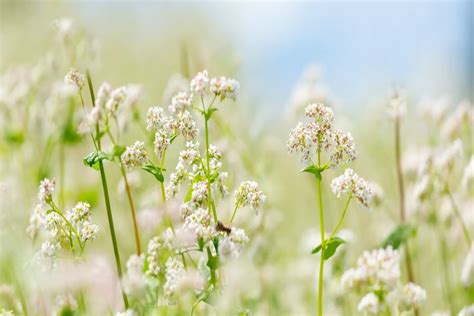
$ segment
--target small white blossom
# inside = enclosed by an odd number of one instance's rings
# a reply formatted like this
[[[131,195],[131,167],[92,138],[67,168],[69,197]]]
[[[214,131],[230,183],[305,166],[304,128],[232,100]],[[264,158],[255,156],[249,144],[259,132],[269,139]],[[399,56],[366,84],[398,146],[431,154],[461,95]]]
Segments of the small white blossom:
[[[191,199],[195,204],[200,206],[207,202],[208,198],[208,191],[207,182],[205,181],[201,181],[193,184],[192,195]]]
[[[169,109],[169,112],[175,114],[180,113],[192,107],[192,99],[187,93],[183,92],[179,92],[179,93],[175,95],[172,99],[168,109]]]
[[[95,101],[95,106],[99,109],[104,109],[107,101],[109,98],[112,91],[112,89],[111,85],[107,82],[103,82],[99,88],[97,94]]]
[[[424,289],[417,285],[413,283],[408,283],[403,287],[402,308],[405,310],[409,310],[420,307],[421,304],[426,300],[427,296],[426,292]]]
[[[201,97],[206,93],[209,87],[209,78],[207,70],[204,70],[200,72],[191,80],[190,85],[190,90],[195,94]]]
[[[237,207],[244,206],[250,206],[257,213],[266,198],[262,191],[259,190],[257,182],[253,181],[243,181],[240,185],[234,194],[235,203]]]
[[[154,144],[154,148],[156,155],[160,158],[161,158],[165,150],[169,148],[171,142],[169,133],[163,129],[159,129],[155,134]]]
[[[52,180],[45,178],[40,182],[38,195],[38,199],[40,203],[46,203],[51,199],[55,189],[55,181],[53,178]]]
[[[370,292],[361,299],[358,305],[358,311],[367,313],[376,314],[379,312],[380,304],[378,303],[380,303],[378,298],[374,293]]]
[[[163,108],[159,107],[152,107],[148,109],[146,117],[147,129],[149,131],[155,130],[159,128],[159,126],[163,124],[163,120],[165,116]]]
[[[144,165],[146,163],[147,159],[147,152],[143,141],[137,141],[131,146],[127,146],[125,151],[121,156],[122,163],[127,167],[129,168],[134,167],[140,167]]]
[[[160,270],[159,261],[159,253],[162,247],[159,237],[155,237],[149,241],[147,249],[147,255],[148,267],[147,274],[150,276],[154,277],[158,276],[159,273],[161,269]]]
[[[73,68],[71,68],[69,72],[66,75],[64,79],[64,81],[67,85],[68,84],[75,86],[79,89],[81,89],[84,87],[85,83],[85,76],[77,71],[77,69]]]
[[[185,275],[183,263],[173,257],[169,257],[166,263],[166,268],[165,275],[166,281],[163,287],[165,295],[170,298],[175,294],[178,288],[178,284]]]
[[[356,174],[352,169],[349,168],[345,170],[344,174],[334,179],[331,183],[331,188],[334,194],[339,197],[344,193],[349,193],[356,197],[359,202],[364,205],[368,207],[368,203],[369,203],[373,196],[372,188],[368,182]]]

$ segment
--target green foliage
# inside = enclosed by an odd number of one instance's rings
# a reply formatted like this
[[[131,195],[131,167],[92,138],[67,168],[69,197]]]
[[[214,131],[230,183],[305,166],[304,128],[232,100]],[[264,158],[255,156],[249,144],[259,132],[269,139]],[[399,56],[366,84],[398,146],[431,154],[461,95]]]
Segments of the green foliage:
[[[328,240],[326,240],[326,242],[324,246],[325,247],[323,257],[324,261],[329,259],[334,255],[336,251],[339,246],[345,243],[345,241],[339,237],[335,236]],[[312,250],[311,254],[315,254],[319,252],[323,246],[320,244]]]
[[[391,246],[395,249],[398,249],[402,244],[406,243],[408,239],[416,235],[416,228],[413,226],[409,224],[401,224],[395,228],[388,236],[383,242],[381,246],[384,248]]]
[[[153,163],[149,162],[149,163],[142,167],[142,169],[153,175],[158,181],[163,183],[164,181],[164,177],[162,171],[166,170],[163,167],[163,169],[158,166],[154,165]]]
[[[83,159],[83,163],[88,166],[95,169],[95,170],[99,170],[99,161],[106,159],[109,159],[108,154],[102,151],[95,151],[97,152],[93,152],[88,155]]]

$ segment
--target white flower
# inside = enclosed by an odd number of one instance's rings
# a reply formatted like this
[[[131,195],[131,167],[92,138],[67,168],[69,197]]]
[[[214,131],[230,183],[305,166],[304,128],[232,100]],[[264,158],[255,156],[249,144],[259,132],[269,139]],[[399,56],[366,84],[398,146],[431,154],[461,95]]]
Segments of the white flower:
[[[409,310],[412,309],[417,308],[426,300],[427,296],[426,292],[424,289],[417,285],[413,283],[407,283],[403,288],[403,293],[402,304],[405,310]]]
[[[237,207],[244,206],[250,206],[257,213],[266,198],[262,191],[259,191],[257,182],[253,181],[243,181],[240,185],[234,194],[235,203]]]
[[[166,281],[163,287],[165,295],[169,298],[173,296],[176,292],[178,288],[179,283],[185,275],[183,263],[177,259],[173,257],[167,259],[166,265],[166,269],[165,274]]]
[[[451,143],[446,149],[436,156],[435,162],[435,166],[440,173],[445,173],[445,171],[451,169],[454,165],[457,159],[462,157],[463,151],[463,145],[461,139],[457,139]]]
[[[169,133],[163,129],[159,129],[155,134],[154,145],[155,152],[158,157],[161,158],[165,150],[169,148],[171,142]]]
[[[81,228],[79,233],[80,235],[80,239],[81,239],[83,243],[87,241],[91,241],[94,240],[99,230],[98,226],[89,222],[90,221],[86,221],[81,224]]]
[[[372,188],[368,182],[356,174],[352,169],[349,168],[345,170],[344,174],[334,179],[331,183],[331,188],[334,194],[339,198],[341,194],[350,192],[360,203],[368,207],[368,203],[369,203],[373,196]]]
[[[230,234],[225,236],[219,240],[219,254],[226,258],[237,258],[239,255],[244,245],[248,243],[249,239],[244,230],[239,228],[231,228]]]
[[[221,97],[221,101],[226,98],[229,98],[235,101],[238,94],[240,88],[240,84],[235,79],[231,79],[224,77],[216,77],[211,79],[210,84],[210,91],[216,95]]]
[[[190,140],[196,138],[198,134],[198,129],[196,128],[196,124],[191,115],[188,111],[185,111],[178,117],[177,122],[179,131],[183,136],[186,140]]]
[[[196,205],[202,205],[207,202],[208,198],[208,193],[207,182],[205,181],[201,181],[193,184],[191,201],[192,200]]]
[[[40,230],[43,226],[45,224],[44,222],[44,218],[43,213],[42,204],[37,204],[29,219],[29,224],[26,230],[27,233],[30,238],[33,239],[37,236]]]
[[[464,261],[464,262],[461,273],[461,282],[462,282],[464,286],[469,287],[474,284],[474,242],[473,242],[469,251]]]
[[[379,300],[377,296],[373,293],[371,292],[364,296],[360,301],[358,305],[358,311],[363,312],[375,314],[377,314],[379,310]]]
[[[59,245],[54,244],[50,241],[46,241],[42,243],[41,248],[39,254],[39,261],[42,265],[43,266],[43,270],[47,271],[52,269],[55,268],[56,264],[56,252],[58,248],[59,250]]]
[[[190,85],[190,90],[197,95],[201,97],[206,93],[209,87],[209,78],[207,70],[204,70],[200,72],[191,80]]]
[[[67,40],[71,38],[74,34],[76,30],[76,28],[74,22],[71,18],[64,17],[54,21],[53,24],[56,29],[61,40]]]
[[[75,206],[75,207],[70,210],[66,213],[66,217],[73,225],[77,223],[82,221],[86,221],[90,219],[91,213],[90,208],[90,204],[86,202],[78,202]]]
[[[127,96],[127,88],[122,86],[111,91],[110,95],[105,105],[106,110],[111,114],[114,115],[119,106],[121,104],[126,100]]]
[[[85,83],[85,76],[77,71],[77,69],[73,68],[71,68],[69,72],[66,75],[64,79],[64,81],[67,85],[68,84],[75,86],[79,89],[81,89],[84,87]]]
[[[465,168],[464,171],[462,180],[462,184],[464,188],[469,188],[469,186],[474,180],[474,155],[472,155],[469,162]]]
[[[147,255],[148,267],[147,274],[150,276],[154,277],[158,276],[159,272],[160,272],[159,259],[159,254],[160,250],[162,247],[159,237],[155,237],[149,241],[147,249]]]
[[[40,182],[38,196],[38,200],[42,203],[47,203],[51,199],[55,189],[55,179],[50,180],[50,179],[45,178]]]
[[[197,238],[201,238],[205,241],[209,241],[213,239],[216,234],[216,232],[212,218],[208,213],[208,209],[198,208],[185,218],[185,221],[183,226],[184,230],[191,232],[195,234]]]
[[[355,149],[355,145],[352,136],[349,132],[345,133],[338,130],[336,130],[332,135],[334,143],[335,149],[334,153],[330,157],[332,167],[339,165],[342,162],[346,163],[355,160],[357,153]]]
[[[147,152],[143,141],[137,141],[131,146],[127,146],[125,151],[121,156],[122,163],[129,168],[134,167],[140,167],[144,165],[146,163],[147,159]]]
[[[78,133],[82,135],[93,132],[96,128],[97,124],[101,118],[102,116],[102,112],[100,107],[96,106],[94,106],[91,110],[90,112],[86,113],[86,114],[83,118],[78,127]]]
[[[170,113],[176,114],[184,111],[192,107],[192,98],[189,96],[184,92],[180,92],[174,96],[171,101],[171,103],[168,108]]]
[[[159,128],[159,126],[163,124],[164,116],[164,112],[163,108],[159,107],[152,107],[148,109],[146,117],[147,129],[149,131],[155,130]]]
[[[145,281],[144,272],[144,268],[145,258],[144,254],[138,255],[134,254],[128,259],[127,264],[127,272],[124,278],[124,287],[127,294],[135,296],[139,296],[142,292],[146,285]]]
[[[111,85],[107,82],[103,82],[99,88],[97,94],[95,101],[95,106],[99,109],[104,109],[107,101],[110,96],[112,89]]]
[[[309,105],[308,105],[305,110],[305,115],[310,118],[312,118],[317,122],[328,128],[330,128],[332,125],[334,121],[334,114],[331,108],[323,105],[322,103],[314,103]]]

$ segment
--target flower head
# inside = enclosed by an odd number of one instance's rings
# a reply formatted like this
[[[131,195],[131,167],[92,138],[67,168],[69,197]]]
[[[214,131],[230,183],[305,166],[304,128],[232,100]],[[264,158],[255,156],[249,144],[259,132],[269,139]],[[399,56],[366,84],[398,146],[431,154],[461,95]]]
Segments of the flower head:
[[[64,79],[64,81],[67,85],[68,84],[75,86],[79,89],[81,89],[84,87],[85,83],[85,76],[77,71],[77,69],[73,68],[71,68],[69,72],[66,75]]]
[[[250,206],[257,213],[266,198],[262,191],[259,190],[257,182],[253,181],[245,181],[240,184],[234,195],[235,203],[238,206]]]
[[[53,178],[52,180],[45,178],[40,182],[38,196],[38,200],[42,203],[46,203],[51,199],[55,189],[55,181]]]
[[[344,193],[349,193],[353,196],[357,198],[360,203],[367,207],[369,203],[373,196],[372,186],[365,180],[356,174],[352,169],[349,168],[345,170],[344,174],[334,179],[331,184],[331,188],[334,194],[339,197]]]
[[[209,76],[207,70],[204,70],[200,72],[191,80],[190,85],[190,90],[195,94],[201,97],[206,93],[209,87]]]
[[[140,141],[136,141],[132,146],[127,146],[125,152],[121,155],[122,163],[126,166],[130,168],[133,167],[140,167],[144,165],[146,163],[147,159],[147,152],[145,148],[144,142]]]

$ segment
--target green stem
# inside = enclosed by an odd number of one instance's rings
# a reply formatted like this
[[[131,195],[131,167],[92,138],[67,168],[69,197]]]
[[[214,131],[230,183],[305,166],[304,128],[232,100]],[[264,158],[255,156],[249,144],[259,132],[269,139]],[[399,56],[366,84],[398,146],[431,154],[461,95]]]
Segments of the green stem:
[[[205,130],[206,152],[206,163],[207,171],[206,175],[207,177],[208,199],[208,209],[209,215],[211,215],[211,211],[214,218],[214,222],[217,223],[218,221],[217,214],[215,208],[212,207],[212,195],[211,186],[210,171],[210,167],[209,146],[209,138],[208,123],[208,119],[209,118],[205,117]]]
[[[319,272],[318,287],[318,315],[323,316],[323,286],[324,264],[325,238],[324,217],[322,195],[322,177],[320,173],[319,176],[316,176],[317,193],[318,197],[319,217],[320,224],[321,242],[321,251]],[[317,150],[318,168],[320,167],[321,159],[321,151],[319,146]]]
[[[120,167],[123,178],[124,179],[125,187],[128,199],[131,212],[134,230],[135,243],[136,247],[137,255],[141,255],[141,247],[139,231],[138,225],[137,223],[135,207],[133,201],[130,187],[127,176],[126,171],[122,163],[121,158],[119,158]]]
[[[59,142],[58,154],[59,152],[59,175],[60,181],[59,202],[59,206],[64,209],[64,197],[65,177],[65,145],[63,140],[61,136],[61,138]]]
[[[351,196],[350,194],[345,204],[342,214],[337,223],[334,229],[331,233],[329,237],[326,241],[328,241],[332,239],[337,232],[342,224],[348,209],[348,207],[352,198],[352,194]]]
[[[99,168],[101,176],[101,180],[103,191],[106,207],[107,215],[109,226],[113,247],[116,266],[120,284],[122,296],[125,308],[128,309],[129,305],[128,303],[128,299],[124,291],[122,284],[122,271],[120,258],[113,220],[113,218],[110,203],[109,195],[103,162],[102,160],[99,160]],[[91,78],[89,71],[86,71],[87,80],[92,102],[95,105],[95,100],[94,91]],[[94,137],[92,137],[94,144],[98,150],[101,150],[101,145],[100,138],[97,137],[97,145],[95,142]],[[99,123],[96,124],[96,136],[100,135],[99,134]],[[81,100],[83,103],[82,96],[81,96]]]
[[[101,176],[101,180],[102,184],[106,207],[109,226],[112,241],[115,260],[118,275],[121,283],[122,277],[122,271],[120,258],[117,241],[115,231],[112,213],[110,203],[108,190],[103,162],[101,159],[99,162],[99,167]],[[128,304],[128,300],[121,284],[121,290],[125,308],[127,309],[129,305]]]
[[[472,243],[472,238],[465,222],[454,199],[448,186],[446,186],[446,192],[448,196],[454,212],[461,225],[466,242],[467,242],[468,248],[471,247]]]
[[[234,209],[233,212],[232,216],[230,220],[230,224],[232,224],[238,208],[238,204],[236,204]]]
[[[444,231],[438,230],[440,231],[435,232],[439,239],[440,254],[443,271],[444,285],[442,286],[442,290],[445,300],[452,315],[455,315],[454,310],[454,305],[452,300],[451,291],[451,285],[448,260],[449,256]]]

